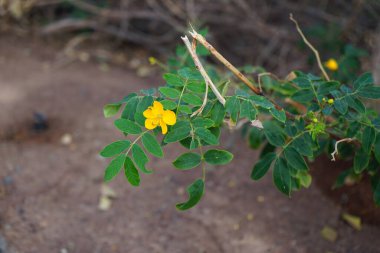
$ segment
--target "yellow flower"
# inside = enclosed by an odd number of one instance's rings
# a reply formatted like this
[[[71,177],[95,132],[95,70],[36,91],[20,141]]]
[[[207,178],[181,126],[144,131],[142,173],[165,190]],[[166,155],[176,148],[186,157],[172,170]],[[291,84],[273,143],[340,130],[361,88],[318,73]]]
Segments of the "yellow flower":
[[[328,99],[328,102],[330,105],[334,103],[334,99]]]
[[[157,59],[154,57],[149,57],[149,61],[151,65],[155,65],[157,63]]]
[[[143,112],[144,117],[146,118],[145,123],[145,127],[150,130],[154,129],[158,126],[160,126],[162,131],[162,134],[166,134],[168,130],[167,125],[174,125],[176,122],[176,116],[174,112],[169,110],[164,110],[163,106],[160,102],[156,101],[154,101],[152,106],[148,107],[148,109]]]
[[[330,70],[333,71],[337,71],[339,67],[339,66],[336,60],[332,58],[329,59],[329,60],[325,62],[325,66]]]

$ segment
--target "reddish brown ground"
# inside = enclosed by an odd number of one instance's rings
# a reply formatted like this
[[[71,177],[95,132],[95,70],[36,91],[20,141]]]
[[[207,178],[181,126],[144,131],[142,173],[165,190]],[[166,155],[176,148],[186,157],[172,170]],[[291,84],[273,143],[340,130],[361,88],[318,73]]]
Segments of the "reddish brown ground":
[[[122,252],[135,253],[158,252],[314,252],[380,252],[380,229],[366,224],[361,231],[356,231],[340,219],[340,208],[321,193],[313,184],[311,188],[294,194],[290,200],[273,188],[270,175],[259,182],[250,181],[249,174],[258,154],[249,150],[242,151],[243,144],[238,142],[232,145],[231,151],[235,154],[235,161],[229,165],[211,169],[207,175],[206,194],[198,207],[183,213],[174,210],[175,203],[185,199],[183,188],[201,174],[199,170],[182,172],[174,170],[170,163],[179,153],[178,146],[165,147],[166,159],[154,159],[150,164],[155,171],[153,175],[143,176],[141,188],[131,188],[121,175],[110,185],[118,195],[109,211],[98,211],[98,203],[104,168],[108,162],[98,156],[98,152],[104,145],[121,136],[113,128],[112,120],[105,120],[102,115],[101,105],[119,99],[129,92],[158,85],[162,82],[137,78],[132,71],[112,67],[108,72],[100,71],[96,64],[74,63],[66,66],[54,67],[56,53],[48,45],[41,42],[33,43],[26,39],[1,36],[0,45],[0,187],[0,252],[16,253],[87,252]],[[30,133],[29,129],[34,112],[41,112],[50,119],[50,130],[40,134]],[[335,243],[324,240],[320,235],[320,230],[326,225],[336,228],[339,237]],[[60,139],[65,132],[73,135],[73,144],[66,146],[61,144]],[[253,214],[253,220],[247,220],[247,214]],[[46,62],[53,67],[46,69]]]

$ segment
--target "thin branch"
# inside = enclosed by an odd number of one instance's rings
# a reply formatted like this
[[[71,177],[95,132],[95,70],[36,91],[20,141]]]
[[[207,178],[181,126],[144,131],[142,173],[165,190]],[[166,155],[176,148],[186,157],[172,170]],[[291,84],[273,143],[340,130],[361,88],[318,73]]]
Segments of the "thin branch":
[[[350,142],[355,140],[355,138],[346,138],[336,141],[335,145],[334,152],[331,153],[332,158],[331,161],[336,161],[335,156],[336,155],[338,155],[338,144],[342,142]]]
[[[317,60],[318,65],[323,75],[327,81],[330,81],[330,79],[323,66],[321,61],[319,53],[314,47],[307,39],[304,35],[298,24],[298,22],[294,19],[292,14],[290,14],[290,20],[294,22],[296,26],[296,28],[298,32],[302,38],[304,42],[314,53]]]
[[[201,114],[207,103],[208,93],[208,87],[209,87],[206,83],[206,89],[202,105],[201,106],[199,109],[192,113],[190,117],[193,117],[199,114]]]
[[[262,88],[261,81],[262,77],[267,76],[268,76],[272,77],[278,81],[281,81],[280,78],[279,78],[275,75],[273,73],[267,72],[263,72],[265,73],[259,73],[258,76],[258,83],[260,91],[261,92],[262,92]]]
[[[199,42],[208,49],[211,54],[212,54],[220,61],[236,76],[245,84],[256,94],[262,96],[264,96],[258,88],[254,86],[252,82],[247,79],[242,73],[227,60],[209,43],[206,40],[203,36],[198,33],[192,28],[191,34],[193,38]],[[281,110],[284,109],[271,99],[267,98],[268,99],[272,102],[277,110]],[[289,112],[285,110],[285,112],[288,118],[294,119],[295,117],[294,115]]]
[[[192,46],[187,36],[183,36],[185,37],[181,37],[181,38],[186,46],[192,58],[197,69],[198,69],[205,81],[206,85],[210,86],[210,87],[220,103],[224,106],[226,102],[226,101],[222,95],[220,93],[217,88],[212,81],[205,70],[196,53],[192,48]]]
[[[212,54],[221,62],[232,72],[243,82],[255,93],[261,95],[261,93],[259,89],[253,85],[253,83],[249,80],[235,67],[217,51],[212,45],[208,43],[204,37],[198,33],[193,29],[190,33],[194,39],[195,39],[208,49],[210,52]]]

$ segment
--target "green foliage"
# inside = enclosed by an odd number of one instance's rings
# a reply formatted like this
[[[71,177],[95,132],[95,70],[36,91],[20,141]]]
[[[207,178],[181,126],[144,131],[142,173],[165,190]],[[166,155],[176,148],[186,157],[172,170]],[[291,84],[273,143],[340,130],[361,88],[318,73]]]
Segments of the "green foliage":
[[[230,153],[230,152],[223,150],[213,150],[213,149],[205,152],[204,157],[204,159],[207,163],[215,165],[223,165],[229,163],[233,158],[233,154]]]
[[[185,202],[177,204],[176,207],[178,210],[183,211],[189,209],[193,207],[199,202],[202,197],[204,193],[204,182],[202,179],[198,179],[192,183],[187,189],[187,191],[189,195],[189,199]]]
[[[186,210],[196,205],[204,195],[207,169],[214,166],[228,164],[233,160],[233,154],[219,147],[224,145],[220,138],[221,131],[226,124],[230,128],[241,127],[243,136],[247,138],[248,146],[244,152],[249,152],[248,147],[261,150],[260,157],[253,162],[251,176],[252,180],[259,180],[271,172],[274,184],[279,191],[288,196],[294,191],[309,187],[313,180],[309,172],[309,163],[325,153],[330,157],[337,144],[336,159],[344,158],[352,161],[352,167],[341,173],[334,187],[342,186],[347,178],[359,181],[364,173],[371,177],[374,202],[380,205],[380,173],[378,169],[380,162],[380,118],[376,112],[368,108],[368,99],[380,99],[380,87],[375,86],[370,72],[357,77],[355,63],[362,52],[354,47],[344,47],[344,55],[338,60],[339,70],[331,74],[333,80],[325,80],[323,77],[297,71],[292,72],[293,79],[281,80],[266,76],[262,78],[261,84],[264,95],[253,93],[228,74],[217,71],[213,65],[206,64],[207,72],[226,101],[224,106],[210,89],[205,99],[206,84],[183,46],[179,46],[176,51],[177,56],[169,61],[164,77],[165,85],[156,89],[143,90],[138,93],[133,93],[118,102],[109,104],[104,107],[104,117],[116,116],[120,111],[120,116],[113,124],[127,140],[119,140],[108,145],[100,152],[101,156],[112,159],[105,171],[104,180],[109,181],[116,177],[123,166],[127,181],[133,186],[138,186],[141,180],[139,173],[150,174],[154,171],[148,168],[151,155],[160,158],[164,157],[164,146],[176,144],[175,150],[184,150],[173,162],[173,167],[180,171],[185,170],[202,176],[187,187],[188,201],[176,205],[178,210]],[[145,111],[152,107],[154,101],[161,103],[164,110],[157,116],[158,120],[153,127],[146,124]],[[174,124],[166,124],[163,116],[165,110],[173,111],[169,114],[177,120]],[[263,68],[247,66],[243,69],[253,74],[266,72]],[[201,55],[207,55],[209,51],[197,44],[197,52]],[[348,73],[347,69],[355,69],[353,73]]]
[[[173,163],[173,165],[177,168],[181,170],[184,170],[191,169],[198,166],[201,162],[201,157],[199,154],[191,152],[190,152],[180,155]]]

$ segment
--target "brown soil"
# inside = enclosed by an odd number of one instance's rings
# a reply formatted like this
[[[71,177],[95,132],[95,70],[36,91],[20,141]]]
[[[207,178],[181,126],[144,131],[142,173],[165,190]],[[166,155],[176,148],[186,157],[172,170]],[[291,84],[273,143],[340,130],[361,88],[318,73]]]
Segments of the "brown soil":
[[[166,159],[152,159],[150,166],[156,172],[152,175],[143,175],[141,188],[131,188],[121,176],[108,185],[116,191],[117,197],[108,211],[99,211],[98,206],[103,173],[107,160],[100,158],[98,152],[106,143],[122,137],[114,128],[111,120],[103,119],[101,108],[103,104],[119,99],[130,92],[159,85],[160,79],[141,79],[128,69],[112,68],[106,72],[93,63],[73,63],[64,67],[54,67],[56,52],[52,46],[42,42],[33,42],[29,39],[1,36],[0,49],[0,171],[0,252],[14,253],[89,252],[126,252],[130,253],[163,252],[321,252],[380,252],[380,228],[364,224],[362,231],[356,231],[340,219],[341,207],[326,197],[312,184],[310,189],[295,193],[290,199],[285,197],[273,187],[270,174],[259,182],[252,182],[249,177],[252,166],[257,159],[257,154],[250,150],[242,151],[243,144],[240,140],[229,148],[235,155],[235,161],[229,165],[210,169],[207,175],[206,193],[200,205],[187,212],[177,212],[174,204],[185,199],[184,188],[196,177],[200,175],[200,170],[181,172],[172,168],[171,162],[181,151],[177,145],[165,147]],[[45,114],[49,127],[45,130],[37,132],[29,129],[35,124],[34,112]],[[333,243],[321,238],[320,231],[327,224],[338,231],[338,240]],[[71,134],[74,141],[69,145],[62,145],[60,139],[65,134]],[[52,67],[46,69],[46,62]]]
[[[313,168],[312,173],[315,179],[317,186],[331,199],[345,210],[352,214],[359,216],[367,223],[380,226],[380,208],[375,206],[373,199],[373,193],[371,187],[369,178],[365,177],[358,183],[350,186],[346,185],[336,189],[332,188],[340,172],[352,167],[352,162],[348,161],[342,161],[340,160],[333,163],[326,157],[322,157],[312,165]]]

